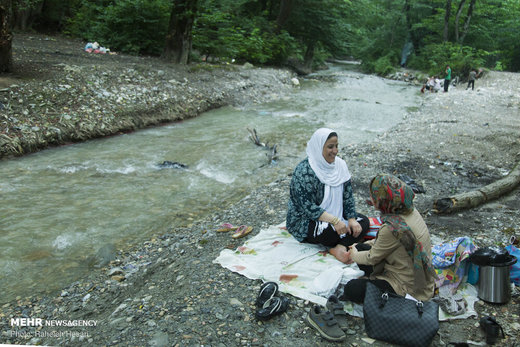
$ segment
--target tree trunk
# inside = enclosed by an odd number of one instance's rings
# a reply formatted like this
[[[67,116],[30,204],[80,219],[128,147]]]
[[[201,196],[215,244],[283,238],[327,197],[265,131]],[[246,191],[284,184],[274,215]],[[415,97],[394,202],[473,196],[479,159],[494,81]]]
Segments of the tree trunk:
[[[307,45],[307,49],[305,53],[304,60],[304,67],[309,70],[313,69],[312,68],[313,57],[314,57],[315,42],[312,42]]]
[[[446,0],[446,6],[445,13],[444,24],[443,41],[447,42],[449,37],[449,21],[451,14],[451,5],[452,1],[450,0]]]
[[[467,16],[465,21],[464,26],[462,37],[460,39],[460,44],[462,44],[467,33],[469,29],[469,26],[473,11],[475,6],[476,0],[471,0],[468,10]]]
[[[434,212],[439,213],[450,213],[465,209],[474,207],[497,198],[504,194],[509,192],[515,188],[520,182],[520,163],[517,163],[511,172],[506,177],[486,186],[481,189],[455,195],[451,197],[438,199],[434,201]]]
[[[288,19],[292,10],[292,0],[281,0],[280,3],[280,10],[278,14],[278,16],[276,20],[276,32],[279,33]]]
[[[467,0],[461,0],[456,14],[455,25],[455,34],[456,42],[459,42],[459,24],[460,16],[462,12],[463,7],[466,1]]]
[[[187,64],[192,43],[191,33],[197,10],[197,0],[173,0],[173,2],[168,31],[166,37],[165,48],[163,54],[163,58],[177,64]]]
[[[7,72],[11,71],[12,67],[12,43],[11,20],[11,7],[12,5],[11,0],[0,0],[0,72]]]

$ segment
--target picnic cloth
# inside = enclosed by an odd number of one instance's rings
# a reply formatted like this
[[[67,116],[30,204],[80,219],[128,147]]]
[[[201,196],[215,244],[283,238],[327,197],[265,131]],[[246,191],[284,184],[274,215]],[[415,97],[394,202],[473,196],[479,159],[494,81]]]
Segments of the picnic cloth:
[[[340,283],[346,283],[365,274],[356,264],[347,265],[339,261],[329,253],[327,248],[323,246],[299,242],[290,235],[284,227],[285,223],[281,224],[264,229],[235,250],[223,249],[214,262],[224,267],[252,279],[259,279],[265,281],[272,281],[278,283],[280,291],[324,306],[329,296],[334,293]]]
[[[298,242],[285,229],[285,223],[275,226],[271,226],[263,230],[240,246],[236,250],[224,249],[213,262],[251,279],[259,279],[265,282],[272,281],[278,283],[280,291],[320,305],[325,306],[328,297],[335,292],[339,285],[364,275],[363,271],[355,264],[346,265],[328,253],[328,249],[324,246]],[[460,315],[450,315],[439,309],[439,320],[462,319],[478,315],[474,309],[474,303],[478,301],[477,292],[474,286],[462,280],[464,276],[460,276],[456,290],[467,301],[467,308],[465,313]],[[345,305],[345,311],[354,316],[363,317],[362,306],[348,302]],[[446,251],[450,260],[444,262],[448,269],[458,261],[461,257],[450,257],[451,252]],[[446,280],[446,285],[453,284],[450,280]],[[439,262],[441,257],[441,252],[437,252]],[[462,242],[457,243],[457,248]],[[438,273],[442,269],[436,269]]]

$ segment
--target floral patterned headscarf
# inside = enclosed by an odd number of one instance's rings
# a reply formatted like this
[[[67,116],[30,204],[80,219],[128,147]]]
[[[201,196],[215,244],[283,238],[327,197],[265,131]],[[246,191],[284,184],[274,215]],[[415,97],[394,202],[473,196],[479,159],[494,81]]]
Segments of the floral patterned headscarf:
[[[384,214],[407,214],[412,212],[414,208],[413,201],[415,195],[412,188],[396,177],[388,174],[380,174],[373,178],[370,185],[370,194],[374,203],[374,206]]]
[[[414,281],[416,289],[425,287],[427,278],[436,275],[427,254],[423,249],[423,245],[416,238],[411,229],[400,215],[411,213],[414,209],[413,200],[415,196],[413,189],[396,177],[388,174],[380,174],[373,178],[370,185],[370,194],[375,207],[382,213],[381,220],[390,227],[391,232],[403,246],[412,259],[414,266]]]

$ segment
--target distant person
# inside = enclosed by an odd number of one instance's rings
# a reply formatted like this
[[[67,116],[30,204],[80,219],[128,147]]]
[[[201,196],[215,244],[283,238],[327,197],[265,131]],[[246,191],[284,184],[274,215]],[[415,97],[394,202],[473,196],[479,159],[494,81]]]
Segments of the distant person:
[[[471,85],[473,91],[474,89],[474,84],[477,77],[477,73],[475,69],[472,69],[469,74],[468,84],[466,90],[469,89],[470,85]]]
[[[441,90],[442,88],[442,83],[441,79],[437,76],[435,76],[434,83],[434,91],[437,92]]]
[[[445,73],[444,86],[444,92],[448,92],[449,85],[451,81],[451,69],[449,65],[446,65]]]
[[[423,94],[425,89],[431,91],[429,92],[434,92],[435,81],[435,77],[434,76],[430,76],[432,77],[429,77],[426,83],[427,84],[424,84],[421,90],[421,94],[422,92]]]

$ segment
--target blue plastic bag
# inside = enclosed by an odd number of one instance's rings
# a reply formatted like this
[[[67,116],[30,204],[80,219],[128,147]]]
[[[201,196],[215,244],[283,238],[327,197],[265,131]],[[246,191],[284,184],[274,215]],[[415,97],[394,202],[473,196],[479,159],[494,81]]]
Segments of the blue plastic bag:
[[[510,278],[511,282],[515,283],[515,285],[520,286],[520,249],[519,249],[512,245],[509,245],[504,248],[509,252],[509,254],[517,258],[517,262],[511,266],[510,273]]]
[[[467,274],[468,272],[467,278],[467,282],[473,285],[477,284],[478,283],[479,273],[479,266],[476,265],[470,262],[468,262],[467,269]]]

